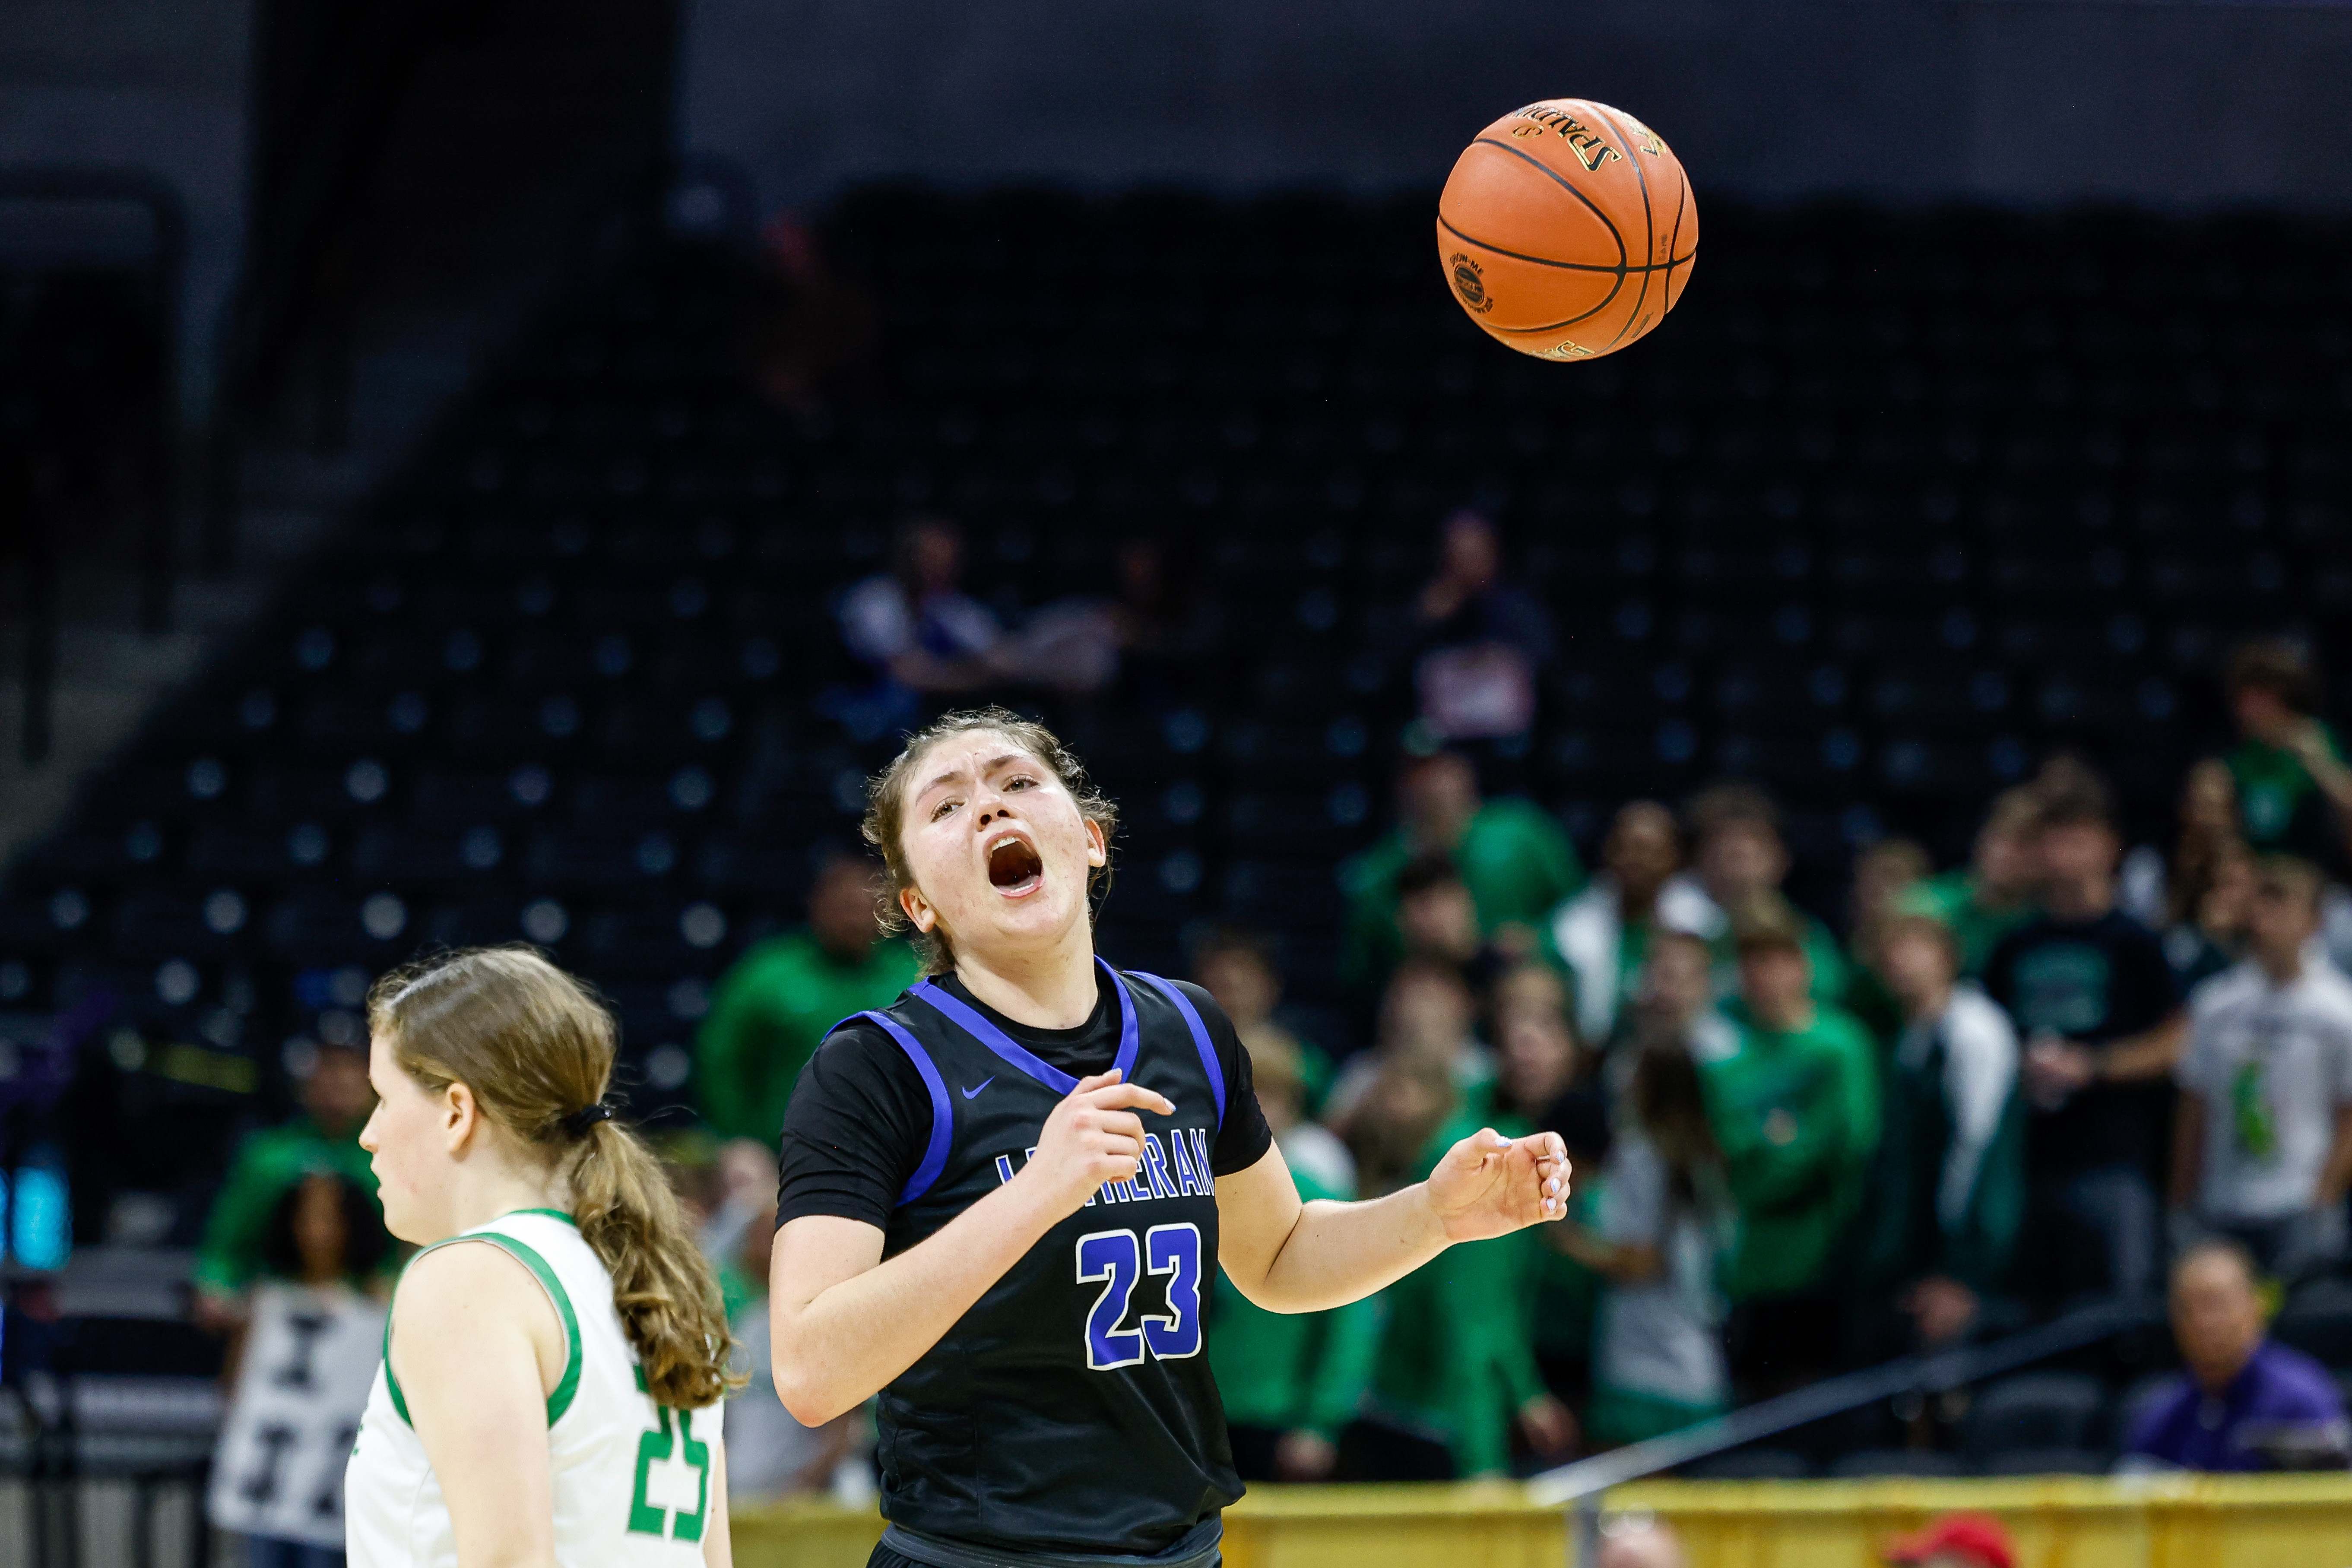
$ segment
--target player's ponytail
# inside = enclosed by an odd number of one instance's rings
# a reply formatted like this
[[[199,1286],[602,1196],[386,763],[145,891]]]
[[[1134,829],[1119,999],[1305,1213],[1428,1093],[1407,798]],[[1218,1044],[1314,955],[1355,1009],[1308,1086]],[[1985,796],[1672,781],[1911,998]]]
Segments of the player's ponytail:
[[[658,1403],[676,1408],[699,1408],[721,1397],[730,1384],[724,1359],[731,1345],[712,1269],[688,1229],[673,1191],[655,1156],[635,1131],[609,1119],[587,1128],[571,1169],[573,1211],[584,1238],[611,1272],[616,1309],[643,1363],[648,1387]]]
[[[612,1276],[614,1304],[656,1401],[673,1408],[701,1408],[739,1381],[725,1370],[731,1344],[713,1270],[698,1246],[655,1155],[634,1131],[612,1119],[604,1100],[617,1043],[616,1022],[586,987],[530,948],[513,946],[455,952],[385,975],[369,997],[370,1030],[387,1041],[402,1068],[436,1092],[454,1082],[466,1083],[483,1112],[564,1175],[581,1234]]]

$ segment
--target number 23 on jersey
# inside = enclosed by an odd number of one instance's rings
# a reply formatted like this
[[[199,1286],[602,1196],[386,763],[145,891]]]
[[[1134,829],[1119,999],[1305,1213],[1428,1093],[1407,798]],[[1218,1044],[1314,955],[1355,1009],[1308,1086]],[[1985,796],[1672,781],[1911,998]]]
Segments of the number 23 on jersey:
[[[1198,1227],[1189,1222],[1152,1226],[1139,1237],[1134,1230],[1102,1230],[1083,1236],[1076,1244],[1076,1280],[1081,1283],[1104,1282],[1087,1318],[1085,1333],[1088,1368],[1099,1372],[1139,1364],[1147,1359],[1177,1360],[1197,1355],[1202,1346],[1201,1311],[1202,1240]],[[1137,1328],[1123,1330],[1137,1289],[1144,1274],[1167,1278],[1165,1313],[1144,1312]]]
[[[640,1435],[627,1529],[631,1533],[662,1536],[682,1542],[700,1540],[709,1504],[710,1454],[709,1445],[694,1438],[691,1428],[692,1412],[656,1406],[657,1426]],[[691,1510],[682,1507],[664,1508],[652,1494],[656,1464],[667,1471],[680,1466],[694,1473],[695,1503]],[[646,1385],[641,1366],[635,1373],[641,1390]]]

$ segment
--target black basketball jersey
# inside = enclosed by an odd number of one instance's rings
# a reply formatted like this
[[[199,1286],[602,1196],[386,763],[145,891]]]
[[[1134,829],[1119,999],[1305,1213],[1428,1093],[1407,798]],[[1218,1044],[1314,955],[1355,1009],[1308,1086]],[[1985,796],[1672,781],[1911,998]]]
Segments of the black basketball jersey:
[[[1045,1235],[912,1366],[880,1392],[878,1418],[884,1512],[896,1527],[1013,1552],[1160,1554],[1201,1531],[1243,1491],[1233,1466],[1223,1408],[1204,1352],[1202,1314],[1219,1252],[1211,1151],[1224,1115],[1225,1081],[1212,1039],[1194,1005],[1168,981],[1105,966],[1121,1013],[1116,1067],[1176,1106],[1172,1117],[1146,1112],[1144,1164],[1132,1183],[1108,1185]],[[932,1100],[930,1140],[886,1228],[886,1258],[920,1243],[1016,1173],[1035,1146],[1045,1118],[1076,1084],[947,990],[923,980],[887,1009],[856,1015],[883,1027],[917,1068]]]

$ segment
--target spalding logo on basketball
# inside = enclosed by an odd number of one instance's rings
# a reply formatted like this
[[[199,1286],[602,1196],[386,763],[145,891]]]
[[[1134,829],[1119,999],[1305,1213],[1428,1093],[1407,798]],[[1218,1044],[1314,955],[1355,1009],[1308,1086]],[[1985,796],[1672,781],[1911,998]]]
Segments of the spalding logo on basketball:
[[[1483,313],[1491,307],[1492,301],[1486,292],[1483,277],[1478,263],[1465,254],[1457,253],[1452,258],[1453,279],[1455,290],[1466,308],[1475,313]]]
[[[1525,353],[1555,361],[1609,354],[1648,333],[1678,300],[1695,264],[1698,226],[1691,188],[1680,163],[1654,132],[1621,110],[1569,98],[1531,103],[1487,126],[1460,156],[1441,195],[1437,225],[1441,259],[1457,298],[1483,331]]]

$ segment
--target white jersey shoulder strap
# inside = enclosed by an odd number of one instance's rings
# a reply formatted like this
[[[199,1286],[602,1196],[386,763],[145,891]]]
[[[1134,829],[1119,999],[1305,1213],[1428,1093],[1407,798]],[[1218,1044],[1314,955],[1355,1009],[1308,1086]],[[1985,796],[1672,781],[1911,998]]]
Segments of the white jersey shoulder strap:
[[[408,1265],[443,1247],[471,1242],[484,1242],[498,1247],[524,1266],[541,1287],[556,1310],[566,1339],[565,1372],[546,1400],[547,1424],[552,1428],[571,1408],[579,1387],[583,1362],[580,1323],[569,1292],[558,1272],[541,1251],[509,1231],[530,1227],[512,1224],[526,1217],[576,1226],[571,1216],[552,1208],[517,1211],[421,1249]],[[391,1404],[404,1424],[414,1426],[391,1356],[392,1314],[385,1314],[383,1365]]]

